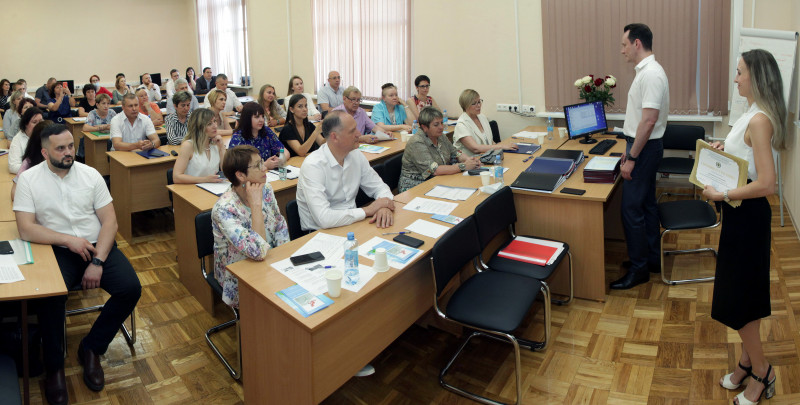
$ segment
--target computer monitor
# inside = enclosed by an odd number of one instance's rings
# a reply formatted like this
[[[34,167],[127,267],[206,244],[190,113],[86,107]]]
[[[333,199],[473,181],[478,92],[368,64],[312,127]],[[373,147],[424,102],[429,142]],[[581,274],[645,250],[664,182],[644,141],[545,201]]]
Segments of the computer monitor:
[[[75,92],[74,81],[72,80],[57,80],[57,84],[63,86],[65,82],[71,94],[74,94]]]
[[[161,75],[160,73],[149,73],[151,77],[151,81],[157,85],[158,86],[162,86]],[[144,75],[141,75],[140,78],[140,84],[142,81],[142,76]]]
[[[570,139],[584,137],[579,143],[590,144],[598,141],[591,138],[592,134],[607,132],[607,125],[603,103],[599,101],[590,102],[565,106],[564,109],[568,132]]]

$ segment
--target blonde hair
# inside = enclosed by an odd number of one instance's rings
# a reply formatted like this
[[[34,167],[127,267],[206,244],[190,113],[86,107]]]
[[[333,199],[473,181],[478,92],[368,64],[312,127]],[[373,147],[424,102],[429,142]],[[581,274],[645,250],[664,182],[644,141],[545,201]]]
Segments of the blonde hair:
[[[783,90],[782,77],[776,61],[771,53],[762,49],[755,49],[743,53],[742,58],[750,73],[751,92],[755,103],[765,112],[773,127],[772,147],[778,150],[786,149],[787,121],[787,113]]]
[[[271,103],[267,104],[265,98],[262,96],[267,88],[272,88],[274,93],[276,92],[275,87],[270,84],[264,84],[261,88],[258,94],[257,102],[265,111],[269,111],[269,116],[272,118],[277,119],[281,118],[280,107],[277,102],[277,93]]]
[[[459,95],[459,104],[464,112],[465,112],[475,99],[480,97],[479,93],[472,89],[466,89]]]
[[[210,92],[209,92],[207,96],[209,100],[209,108],[213,108],[220,96],[227,97],[226,93],[218,89],[215,89]]]
[[[356,93],[358,93],[360,95],[362,94],[360,90],[357,87],[353,86],[348,86],[343,92],[343,97],[345,97],[349,98],[351,94]]]
[[[209,109],[203,108],[199,108],[192,112],[187,123],[187,132],[182,141],[191,141],[195,153],[200,154],[204,152],[203,148],[208,136],[205,131],[208,124],[216,118],[214,112]]]

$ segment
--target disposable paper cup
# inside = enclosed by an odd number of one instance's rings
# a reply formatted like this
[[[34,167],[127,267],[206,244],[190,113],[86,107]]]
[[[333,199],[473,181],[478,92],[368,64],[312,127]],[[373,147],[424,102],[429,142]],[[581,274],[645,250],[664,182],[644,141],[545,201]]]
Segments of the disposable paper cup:
[[[328,290],[328,295],[333,298],[339,297],[341,292],[341,286],[343,275],[341,271],[337,270],[328,270],[325,274]]]
[[[409,135],[407,131],[404,130],[400,132],[402,142],[407,142],[408,140]]]
[[[377,272],[386,272],[389,268],[387,256],[385,248],[377,248],[375,254],[373,270]]]
[[[560,138],[564,139],[567,135],[567,129],[565,128],[558,128]]]
[[[544,144],[546,135],[539,135],[538,137],[538,141],[539,145],[543,145]]]
[[[485,186],[489,185],[491,182],[490,173],[487,171],[482,171],[481,173],[480,171],[480,176],[482,185]]]

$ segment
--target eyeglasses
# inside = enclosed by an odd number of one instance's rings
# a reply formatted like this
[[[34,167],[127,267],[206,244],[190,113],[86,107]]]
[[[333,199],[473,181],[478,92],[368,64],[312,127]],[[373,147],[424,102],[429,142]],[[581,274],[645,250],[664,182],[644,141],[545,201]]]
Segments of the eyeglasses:
[[[428,88],[430,87],[429,83],[428,85],[422,85],[416,86],[419,88]]]
[[[484,100],[482,99],[480,99],[476,101],[471,104],[471,106],[476,106],[483,103]]]
[[[362,98],[346,98],[349,100],[354,103],[358,103],[360,104],[362,100]]]
[[[248,167],[248,169],[253,168],[257,168],[262,171],[265,169],[265,165],[263,160],[260,160],[258,164],[254,165],[250,165],[246,167]]]

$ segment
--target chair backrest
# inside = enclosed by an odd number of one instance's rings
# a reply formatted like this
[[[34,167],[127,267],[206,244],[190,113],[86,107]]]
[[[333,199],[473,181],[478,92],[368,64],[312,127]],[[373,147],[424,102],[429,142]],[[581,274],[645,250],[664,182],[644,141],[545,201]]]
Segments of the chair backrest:
[[[437,298],[453,277],[460,272],[463,267],[479,254],[480,250],[474,219],[472,217],[468,217],[446,232],[436,243],[432,249],[431,258],[436,291]]]
[[[683,150],[693,151],[696,150],[696,139],[704,139],[705,131],[702,126],[692,125],[673,125],[671,124],[666,126],[665,132],[663,136],[663,145],[664,149]]]
[[[390,158],[383,163],[383,173],[381,176],[384,182],[388,185],[391,190],[395,190],[398,186],[400,174],[402,168],[402,164],[403,152]]]
[[[359,189],[355,201],[357,207],[362,207],[371,203],[375,200],[366,194],[363,189]],[[383,179],[384,164],[379,164],[371,167],[375,170],[378,175]]]
[[[499,128],[497,122],[493,120],[489,122],[491,131],[492,133],[493,140],[495,143],[499,143],[501,141],[500,136]]]
[[[481,249],[482,251],[499,232],[509,229],[509,225],[514,224],[517,219],[512,190],[507,185],[488,197],[475,208],[474,215],[476,223],[477,233]]]
[[[290,236],[290,240],[294,240],[303,236],[307,234],[308,232],[302,230],[301,225],[299,213],[299,209],[296,200],[290,200],[286,205],[286,219]]]
[[[206,256],[213,254],[214,244],[211,215],[211,211],[207,211],[199,213],[195,218],[195,229],[198,258],[202,259]]]
[[[169,169],[168,169],[166,173],[167,185],[171,185],[174,184],[173,177],[173,169],[171,168]]]

